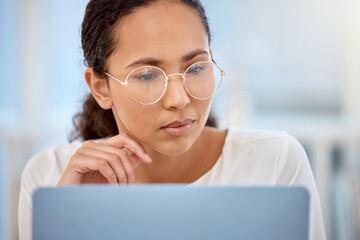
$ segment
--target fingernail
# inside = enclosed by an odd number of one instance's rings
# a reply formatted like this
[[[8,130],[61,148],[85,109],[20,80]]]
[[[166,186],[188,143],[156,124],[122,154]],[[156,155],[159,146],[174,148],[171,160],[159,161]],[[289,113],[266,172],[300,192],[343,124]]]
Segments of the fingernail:
[[[147,161],[148,162],[150,162],[148,163],[152,162],[152,160],[148,154],[146,154],[148,153],[144,154],[144,156]]]

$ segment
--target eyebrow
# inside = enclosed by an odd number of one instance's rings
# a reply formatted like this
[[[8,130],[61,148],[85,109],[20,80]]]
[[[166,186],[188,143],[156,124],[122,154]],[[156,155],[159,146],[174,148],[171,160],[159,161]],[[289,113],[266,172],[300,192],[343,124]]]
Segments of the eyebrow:
[[[185,62],[190,60],[194,58],[199,55],[203,54],[210,55],[208,51],[200,49],[197,49],[189,53],[182,57],[182,61],[184,61]]]
[[[142,58],[140,59],[135,61],[127,66],[126,68],[129,68],[134,67],[140,65],[147,65],[158,66],[162,64],[164,62],[160,60],[153,58]],[[192,51],[184,56],[180,59],[184,62],[186,62],[194,58],[199,55],[203,54],[210,55],[208,51],[200,49],[195,49],[197,50]]]

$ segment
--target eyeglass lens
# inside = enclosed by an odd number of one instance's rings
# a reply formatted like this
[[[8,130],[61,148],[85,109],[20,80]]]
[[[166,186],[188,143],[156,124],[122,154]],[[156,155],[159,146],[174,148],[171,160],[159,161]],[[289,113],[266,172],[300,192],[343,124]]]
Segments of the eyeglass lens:
[[[159,68],[146,66],[145,67],[141,67],[134,70],[130,73],[127,79],[128,82],[127,89],[129,96],[139,103],[148,104],[156,102],[164,93],[166,86],[166,75]],[[184,75],[185,79],[185,87],[189,94],[195,98],[200,99],[206,99],[212,96],[216,91],[220,85],[221,81],[221,72],[217,65],[211,62],[199,62],[190,66],[186,71]]]

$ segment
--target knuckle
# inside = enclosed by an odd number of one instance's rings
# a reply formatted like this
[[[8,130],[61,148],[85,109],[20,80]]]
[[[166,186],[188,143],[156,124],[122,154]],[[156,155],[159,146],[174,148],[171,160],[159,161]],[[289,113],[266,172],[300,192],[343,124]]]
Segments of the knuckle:
[[[108,176],[115,180],[115,182],[117,178],[116,175],[113,171],[109,171],[109,172]]]
[[[85,147],[89,147],[93,145],[95,143],[92,141],[88,141],[84,142],[82,146]]]
[[[78,163],[83,157],[80,153],[76,152],[75,152],[70,159],[69,163],[67,164],[71,167],[74,167],[78,165]]]
[[[115,154],[111,154],[110,159],[110,161],[115,162],[116,162],[120,160],[120,157],[119,156]]]
[[[72,156],[71,159],[76,159],[80,158],[80,154],[78,149]]]
[[[102,171],[102,172],[105,176],[109,178],[114,178],[112,179],[116,178],[116,175],[115,174],[111,169],[107,168],[103,168]]]
[[[108,170],[108,164],[104,159],[103,161],[102,159],[98,161],[98,163],[99,169],[106,170]]]
[[[77,149],[73,155],[74,156],[75,154],[78,158],[79,154],[81,154],[83,151],[85,147],[86,149],[86,146],[82,145],[81,147]]]
[[[75,169],[73,168],[77,167],[77,165],[75,161],[73,160],[71,161],[69,161],[68,165],[70,169]]]
[[[126,158],[127,156],[127,152],[123,149],[119,149],[117,152],[120,157],[122,158]]]

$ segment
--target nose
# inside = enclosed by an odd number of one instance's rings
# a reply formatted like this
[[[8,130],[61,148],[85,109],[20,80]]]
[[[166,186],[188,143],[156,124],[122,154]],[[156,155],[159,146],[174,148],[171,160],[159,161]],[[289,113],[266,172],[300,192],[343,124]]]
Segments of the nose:
[[[170,110],[171,109],[182,109],[186,107],[190,102],[190,99],[188,94],[183,83],[184,83],[183,74],[178,73],[180,74],[172,74],[168,75],[167,88],[162,100],[165,108]]]

